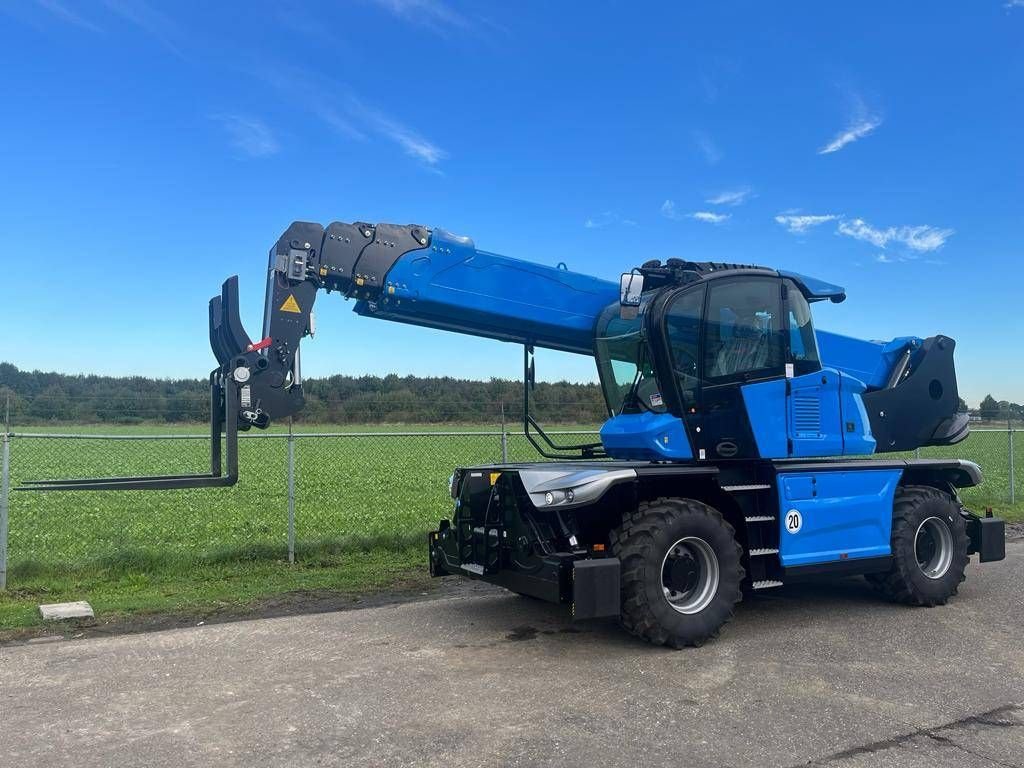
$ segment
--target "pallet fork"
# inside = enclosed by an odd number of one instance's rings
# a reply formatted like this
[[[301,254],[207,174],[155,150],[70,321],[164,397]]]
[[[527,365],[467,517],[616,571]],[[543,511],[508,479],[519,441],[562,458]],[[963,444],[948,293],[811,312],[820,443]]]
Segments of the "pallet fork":
[[[247,364],[254,348],[241,323],[238,307],[238,279],[235,275],[224,282],[221,294],[212,298],[209,303],[210,344],[220,365],[210,373],[210,473],[149,476],[53,479],[47,480],[28,480],[17,490],[53,491],[92,490],[158,490],[233,486],[238,480],[238,437],[243,389],[236,380],[237,363]],[[266,368],[255,361],[257,368]]]

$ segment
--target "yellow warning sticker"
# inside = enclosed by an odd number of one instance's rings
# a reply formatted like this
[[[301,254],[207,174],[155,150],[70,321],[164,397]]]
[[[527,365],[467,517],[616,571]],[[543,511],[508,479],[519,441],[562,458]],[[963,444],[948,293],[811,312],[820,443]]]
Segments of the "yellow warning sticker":
[[[280,308],[280,312],[301,313],[301,310],[293,294],[290,294]]]

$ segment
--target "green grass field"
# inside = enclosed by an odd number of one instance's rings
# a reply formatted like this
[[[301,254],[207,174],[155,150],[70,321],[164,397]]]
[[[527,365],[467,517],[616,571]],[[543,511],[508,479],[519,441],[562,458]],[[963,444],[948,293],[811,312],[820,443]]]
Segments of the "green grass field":
[[[192,608],[218,604],[238,604],[294,589],[358,589],[407,576],[411,569],[425,569],[425,532],[451,513],[446,480],[454,467],[501,460],[501,442],[493,427],[458,427],[465,434],[442,436],[431,433],[440,427],[386,425],[364,428],[303,427],[303,432],[341,431],[351,433],[408,430],[406,435],[359,434],[340,437],[299,437],[296,441],[296,566],[287,564],[287,442],[280,434],[242,439],[240,449],[241,479],[235,488],[169,491],[11,493],[9,593],[0,598],[0,629],[31,623],[35,603],[71,598],[88,599],[106,613]],[[160,430],[176,439],[101,440],[99,433],[138,437],[153,433],[152,427],[74,429],[79,438],[13,437],[11,448],[12,480],[116,474],[154,474],[200,472],[207,470],[208,443],[183,437],[198,432],[194,426]],[[986,483],[963,494],[976,509],[991,506],[1008,519],[1024,520],[1024,503],[1009,507],[1008,441],[1006,432],[976,432],[964,443],[949,449],[925,449],[921,455],[963,457],[977,462],[985,469]],[[537,457],[522,435],[509,435],[509,460],[530,461]]]

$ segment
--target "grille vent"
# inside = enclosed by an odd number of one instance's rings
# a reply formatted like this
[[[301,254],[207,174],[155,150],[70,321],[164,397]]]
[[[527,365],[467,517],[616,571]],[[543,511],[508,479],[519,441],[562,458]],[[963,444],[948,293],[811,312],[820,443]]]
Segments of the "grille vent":
[[[811,437],[820,435],[821,429],[821,405],[820,400],[817,396],[797,395],[792,399],[793,417],[793,427],[797,437]]]

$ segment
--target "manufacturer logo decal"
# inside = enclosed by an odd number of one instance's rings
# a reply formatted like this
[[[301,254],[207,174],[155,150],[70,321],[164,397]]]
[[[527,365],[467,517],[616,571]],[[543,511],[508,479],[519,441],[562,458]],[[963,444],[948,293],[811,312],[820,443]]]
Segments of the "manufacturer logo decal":
[[[731,458],[736,456],[739,450],[737,443],[727,440],[719,443],[716,447],[716,452],[721,456],[725,458]]]

